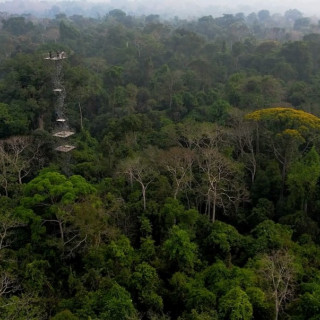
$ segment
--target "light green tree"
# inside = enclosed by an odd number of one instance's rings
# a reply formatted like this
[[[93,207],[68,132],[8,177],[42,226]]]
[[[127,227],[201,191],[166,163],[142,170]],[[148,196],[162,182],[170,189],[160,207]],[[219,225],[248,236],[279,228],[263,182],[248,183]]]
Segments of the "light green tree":
[[[153,310],[157,312],[161,311],[163,307],[163,303],[162,299],[157,292],[159,288],[160,282],[158,275],[155,269],[145,262],[143,262],[136,267],[135,271],[132,275],[131,280],[131,284],[135,291],[138,299],[141,304],[145,310],[149,311]]]
[[[169,234],[169,238],[164,242],[163,247],[164,252],[169,261],[173,266],[178,267],[179,270],[184,270],[188,272],[192,271],[197,258],[197,245],[191,241],[188,232],[182,229],[177,226],[173,226]]]
[[[221,319],[236,320],[248,320],[252,319],[253,309],[248,297],[246,293],[239,287],[235,287],[228,291],[227,294],[222,297],[219,301],[219,314],[221,315]]]

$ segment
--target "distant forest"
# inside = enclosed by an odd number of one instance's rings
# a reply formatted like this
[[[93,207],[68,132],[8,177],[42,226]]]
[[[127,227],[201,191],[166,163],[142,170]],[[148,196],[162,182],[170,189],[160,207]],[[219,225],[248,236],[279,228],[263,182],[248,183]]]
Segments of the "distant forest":
[[[53,19],[1,14],[0,49],[0,320],[171,320],[271,320],[320,320],[320,24],[297,10],[289,10],[283,15],[273,15],[267,10],[249,14],[226,14],[220,17],[204,16],[196,20],[162,19],[159,15],[131,16],[119,9],[114,9],[97,19],[59,13]],[[64,141],[75,148],[69,152],[55,151],[61,138],[54,137],[58,119],[57,106],[64,104],[70,132],[75,133]]]

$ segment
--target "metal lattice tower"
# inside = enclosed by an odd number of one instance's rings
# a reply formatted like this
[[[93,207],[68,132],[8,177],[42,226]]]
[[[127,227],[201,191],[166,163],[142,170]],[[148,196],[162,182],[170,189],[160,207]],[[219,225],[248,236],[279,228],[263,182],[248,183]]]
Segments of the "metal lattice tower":
[[[56,100],[55,109],[56,123],[55,128],[53,134],[54,137],[59,138],[59,140],[64,139],[63,144],[60,140],[59,146],[55,148],[56,151],[63,152],[68,152],[74,149],[76,147],[66,142],[67,138],[74,135],[74,131],[70,129],[67,118],[65,110],[64,102],[66,95],[66,91],[62,81],[63,73],[62,74],[63,66],[63,60],[67,58],[64,52],[56,52],[56,56],[51,53],[53,52],[49,52],[49,56],[44,59],[54,62],[54,71],[52,75],[53,91],[57,97]]]

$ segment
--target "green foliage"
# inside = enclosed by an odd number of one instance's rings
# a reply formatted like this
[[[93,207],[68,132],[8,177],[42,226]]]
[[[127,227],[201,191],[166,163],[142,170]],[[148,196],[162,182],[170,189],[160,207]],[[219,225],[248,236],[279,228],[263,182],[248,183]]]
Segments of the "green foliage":
[[[247,250],[253,254],[269,251],[270,250],[283,248],[292,246],[293,244],[291,240],[292,230],[289,228],[280,224],[275,223],[271,220],[265,220],[258,225],[252,230],[252,234],[254,238],[250,243],[249,247]]]
[[[27,22],[25,18],[23,17],[12,17],[4,21],[3,29],[17,36],[18,35],[22,35],[32,30],[34,26],[32,22],[30,21]]]
[[[191,241],[188,232],[182,229],[177,226],[173,226],[170,231],[168,239],[163,244],[164,253],[173,268],[180,270],[184,270],[188,272],[191,272],[194,266],[197,259],[197,245]]]
[[[217,313],[215,311],[203,312],[199,312],[199,314],[196,310],[192,310],[191,314],[186,315],[178,319],[185,320],[214,320],[218,319]]]
[[[213,248],[217,247],[218,248],[224,253],[228,253],[232,250],[230,249],[236,247],[241,247],[241,242],[242,238],[235,228],[232,227],[232,226],[219,221],[215,221],[217,222],[213,224],[212,231],[211,233],[207,239],[208,245],[209,246]]]
[[[214,262],[216,258],[225,260],[229,264],[232,262],[233,258],[236,258],[238,254],[243,248],[245,243],[245,239],[235,228],[228,224],[218,221],[213,224],[202,225],[202,220],[198,227],[199,229],[196,234],[199,245],[199,250],[203,258],[210,263]]]
[[[194,313],[200,312],[209,313],[214,310],[212,309],[216,304],[216,295],[211,291],[204,287],[204,286],[200,278],[194,279],[188,278],[185,274],[178,272],[171,277],[170,282],[173,289],[172,296],[175,303],[175,307],[178,310],[184,308],[188,311]]]
[[[316,320],[319,315],[320,309],[319,297],[320,299],[320,287],[318,283],[312,283],[308,284],[303,285],[304,292],[305,291],[301,297],[300,296],[301,302],[300,306],[301,310],[301,313],[302,319],[312,319]]]
[[[72,313],[70,310],[65,310],[63,311],[62,311],[57,314],[53,317],[52,316],[51,320],[78,320],[79,318],[73,314]]]
[[[149,235],[149,237],[141,239],[141,244],[139,252],[140,256],[142,261],[150,262],[153,261],[156,256],[156,249],[155,242]]]
[[[163,306],[163,301],[161,297],[157,293],[158,288],[160,284],[158,276],[156,270],[147,263],[143,262],[136,267],[132,275],[131,281],[131,285],[136,292],[138,299],[142,306],[148,310],[154,310],[158,312],[162,310]]]
[[[84,316],[93,318],[98,317],[98,319],[105,320],[109,319],[116,320],[126,319],[127,320],[133,320],[137,319],[137,313],[132,303],[131,297],[127,290],[122,287],[118,284],[114,282],[109,289],[103,289],[89,293],[81,309],[77,310],[75,313],[80,319],[84,319]]]
[[[299,161],[293,163],[288,174],[287,181],[290,191],[291,203],[300,202],[300,209],[305,210],[308,202],[313,196],[316,189],[317,184],[320,174],[320,159],[318,153],[313,146],[310,151]]]
[[[44,286],[51,285],[48,282],[45,272],[49,267],[48,261],[42,260],[36,260],[26,265],[26,273],[25,278],[26,276],[28,290],[32,292],[41,294],[42,290],[43,290]]]
[[[133,262],[134,256],[134,250],[131,245],[129,239],[123,235],[118,239],[112,242],[107,246],[106,251],[106,264],[108,268],[113,275],[119,275],[119,281],[125,281],[128,275],[128,270],[131,266]]]
[[[80,34],[79,32],[74,26],[70,25],[63,20],[60,23],[59,27],[60,37],[62,41],[64,41],[68,39],[76,39]]]
[[[268,298],[265,293],[261,288],[257,287],[250,287],[246,289],[246,293],[248,296],[253,309],[253,318],[256,319],[265,319],[265,320],[269,319],[272,313],[270,304],[268,300]]]
[[[222,319],[239,320],[248,320],[252,319],[253,309],[248,297],[246,293],[238,287],[236,287],[227,292],[227,294],[220,299],[219,308],[219,312]]]
[[[248,218],[247,216],[248,222],[252,225],[256,225],[265,220],[268,220],[273,218],[274,214],[274,207],[273,203],[269,200],[264,198],[260,198],[257,203],[256,207],[253,208],[250,216]]]
[[[1,313],[0,318],[1,320],[12,319],[23,320],[28,318],[34,320],[41,318],[48,317],[47,313],[44,308],[44,304],[41,298],[36,297],[32,294],[23,294],[19,296],[13,295],[9,298],[1,301]]]
[[[245,268],[241,268],[234,266],[228,267],[220,260],[208,267],[203,271],[201,276],[203,280],[205,285],[209,290],[214,292],[220,297],[226,294],[230,288],[234,288],[238,286],[243,289],[250,288],[254,287],[256,283],[256,277],[253,271],[249,269]]]
[[[80,197],[87,194],[93,193],[96,189],[86,181],[82,176],[71,176],[69,179],[63,175],[57,172],[44,172],[24,186],[24,194],[25,196],[22,200],[23,207],[33,207],[42,203],[47,203],[53,205],[59,203],[66,205],[73,202]]]

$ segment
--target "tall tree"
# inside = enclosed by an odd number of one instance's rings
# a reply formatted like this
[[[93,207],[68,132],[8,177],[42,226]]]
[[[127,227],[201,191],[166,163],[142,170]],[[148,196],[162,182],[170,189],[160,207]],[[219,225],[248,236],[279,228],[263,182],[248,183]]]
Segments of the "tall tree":
[[[202,148],[198,149],[199,155],[198,164],[200,169],[204,175],[203,180],[204,195],[207,197],[207,214],[213,223],[216,219],[216,212],[219,207],[225,213],[232,208],[236,211],[240,202],[246,199],[246,189],[242,182],[241,173],[239,166],[226,157],[224,156],[215,149]]]
[[[122,173],[126,176],[132,186],[134,181],[140,185],[141,189],[144,210],[146,210],[147,202],[147,197],[146,192],[151,183],[155,180],[155,171],[150,165],[146,159],[141,156],[136,156],[133,158],[129,158],[123,162],[120,166],[120,173]]]
[[[172,179],[174,192],[173,195],[174,199],[176,199],[179,193],[189,187],[193,178],[192,169],[193,162],[195,161],[195,156],[193,151],[185,148],[177,147],[173,147],[168,150],[161,152],[159,156],[159,162],[160,166],[163,166],[165,170],[169,173]]]
[[[280,312],[284,307],[286,303],[292,299],[294,293],[295,283],[295,278],[296,274],[293,257],[286,249],[282,250],[275,251],[270,254],[264,256],[261,261],[261,274],[268,287],[269,292],[274,304],[275,311],[274,320],[278,320]]]
[[[265,148],[270,148],[276,158],[282,166],[282,188],[281,192],[283,193],[285,180],[289,166],[293,160],[299,158],[301,148],[305,149],[319,139],[320,127],[320,119],[314,115],[303,111],[290,108],[278,108],[261,109],[248,114],[246,118],[259,124],[259,134],[265,139],[264,143]]]
[[[40,161],[40,149],[41,143],[33,140],[32,137],[26,136],[14,136],[5,140],[0,140],[0,168],[1,166],[0,179],[1,185],[5,191],[5,195],[8,196],[9,189],[13,184],[17,183],[22,186],[23,179],[28,176],[36,163]]]
[[[316,190],[317,185],[320,174],[320,160],[319,155],[313,146],[312,149],[304,156],[299,160],[292,164],[289,170],[287,181],[289,187],[290,193],[290,198],[292,203],[299,202],[300,204],[300,209],[305,211],[307,213],[308,206],[308,202],[312,199]]]

